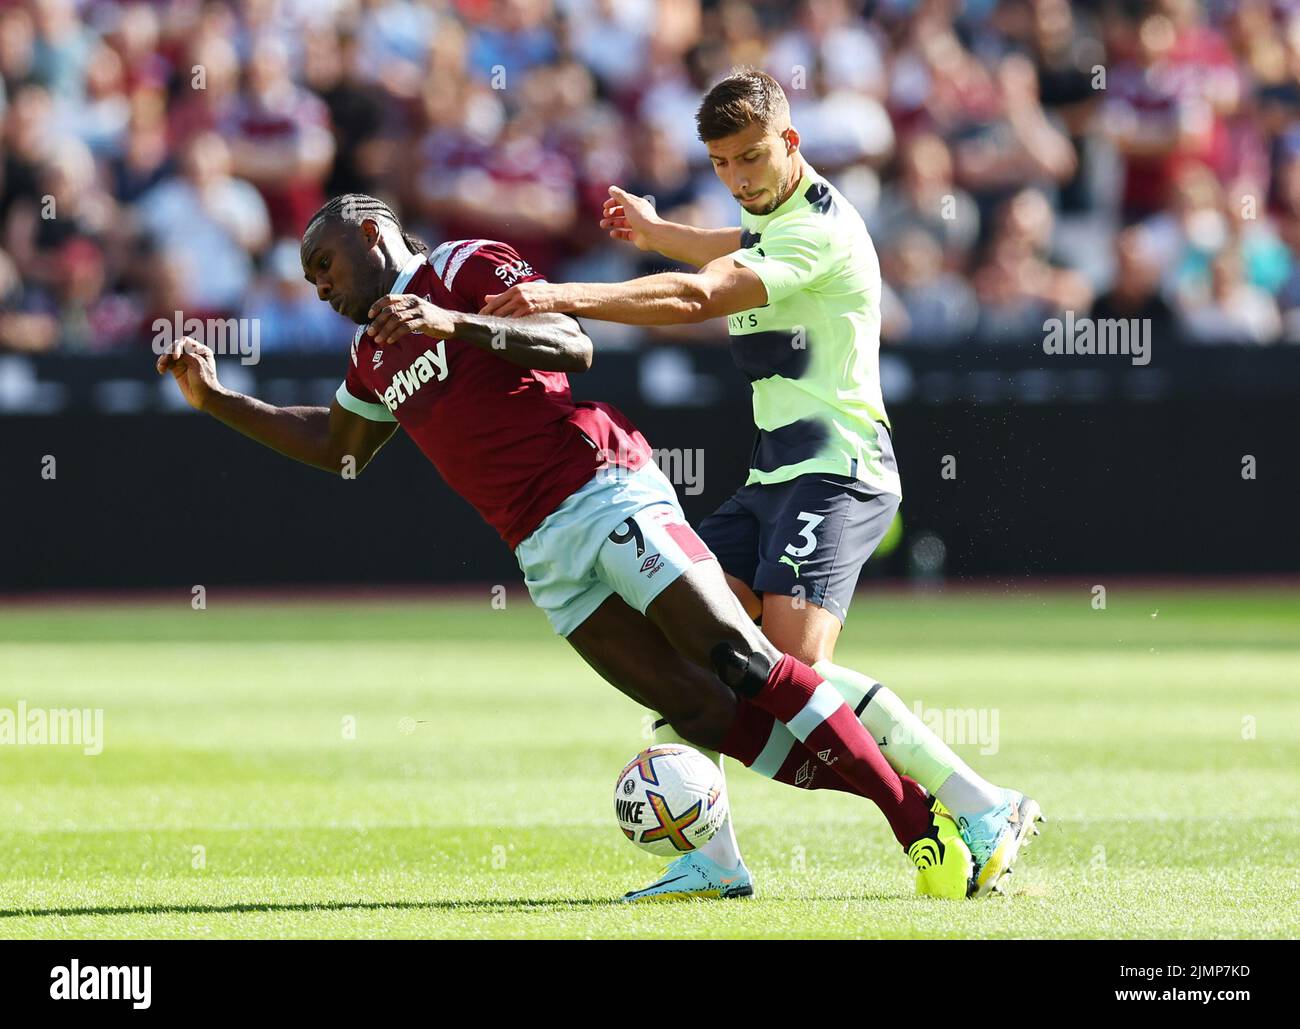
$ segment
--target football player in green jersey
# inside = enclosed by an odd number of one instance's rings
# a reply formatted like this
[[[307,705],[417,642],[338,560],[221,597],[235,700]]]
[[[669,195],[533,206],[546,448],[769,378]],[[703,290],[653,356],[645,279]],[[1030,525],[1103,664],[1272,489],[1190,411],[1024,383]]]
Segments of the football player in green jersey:
[[[895,769],[919,781],[934,797],[934,846],[910,854],[918,870],[917,892],[950,897],[968,847],[973,866],[968,893],[979,897],[998,886],[1042,817],[1037,803],[1019,792],[992,785],[975,773],[890,690],[875,680],[833,663],[833,653],[861,568],[888,530],[901,500],[901,487],[878,375],[881,275],[875,250],[862,219],[841,194],[804,159],[784,91],[762,71],[740,70],[712,87],[697,111],[697,127],[715,171],[741,206],[739,227],[702,229],[663,220],[648,201],[612,186],[601,224],[613,237],[698,268],[698,272],[657,274],[621,283],[526,283],[487,298],[485,314],[517,316],[555,311],[628,324],[663,325],[727,317],[734,362],[751,382],[756,437],[746,483],[698,528],[721,564],[738,599],[775,645],[809,663],[845,696]],[[677,860],[658,881],[627,899],[729,894],[718,883],[753,885],[729,822],[702,851]],[[751,766],[770,777],[798,781],[784,765],[802,760],[788,731],[779,722]],[[669,725],[658,725],[660,739],[676,739]]]

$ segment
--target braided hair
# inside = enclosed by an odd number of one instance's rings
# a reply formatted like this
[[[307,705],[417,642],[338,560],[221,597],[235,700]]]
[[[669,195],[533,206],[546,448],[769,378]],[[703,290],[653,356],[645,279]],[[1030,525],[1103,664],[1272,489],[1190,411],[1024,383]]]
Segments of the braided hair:
[[[359,226],[365,219],[373,219],[382,226],[386,224],[398,231],[407,247],[414,253],[428,251],[428,245],[405,231],[393,210],[384,202],[372,196],[356,193],[347,193],[332,198],[313,215],[303,232],[304,240],[318,222],[338,221]]]

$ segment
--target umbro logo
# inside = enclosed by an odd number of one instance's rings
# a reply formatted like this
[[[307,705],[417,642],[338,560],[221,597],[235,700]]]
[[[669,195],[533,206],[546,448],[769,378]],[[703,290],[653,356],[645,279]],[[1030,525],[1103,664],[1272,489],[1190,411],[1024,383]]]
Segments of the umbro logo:
[[[372,368],[378,368],[383,360],[384,354],[384,350],[375,350],[373,354],[372,363]]]
[[[662,558],[657,552],[646,557],[640,568],[641,573],[651,577],[659,571],[662,564]]]

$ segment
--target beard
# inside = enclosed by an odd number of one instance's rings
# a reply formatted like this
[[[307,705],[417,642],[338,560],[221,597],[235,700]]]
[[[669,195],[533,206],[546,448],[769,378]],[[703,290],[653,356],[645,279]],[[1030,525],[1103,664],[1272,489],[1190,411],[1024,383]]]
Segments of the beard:
[[[764,216],[773,213],[783,202],[796,183],[794,167],[774,192],[773,196],[760,210],[754,210],[748,207],[744,208],[750,213],[756,216]]]

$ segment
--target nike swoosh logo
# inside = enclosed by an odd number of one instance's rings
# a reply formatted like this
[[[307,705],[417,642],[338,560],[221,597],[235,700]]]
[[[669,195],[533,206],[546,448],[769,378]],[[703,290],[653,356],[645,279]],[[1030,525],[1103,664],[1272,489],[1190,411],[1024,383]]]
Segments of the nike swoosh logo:
[[[669,884],[680,880],[687,877],[683,875],[667,880],[665,880],[655,884],[655,886],[641,891],[636,891],[639,893],[648,893],[650,889],[668,885]],[[627,896],[633,896],[637,894],[630,894]]]

